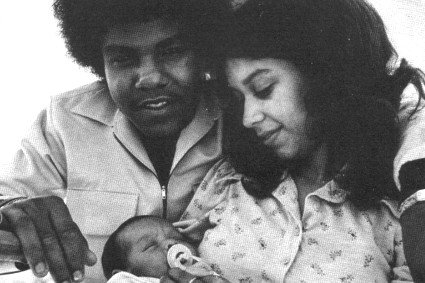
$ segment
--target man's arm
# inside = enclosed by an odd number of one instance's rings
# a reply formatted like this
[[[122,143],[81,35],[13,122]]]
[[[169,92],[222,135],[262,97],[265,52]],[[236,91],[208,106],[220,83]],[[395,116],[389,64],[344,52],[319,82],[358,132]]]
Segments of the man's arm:
[[[96,261],[95,255],[89,250],[86,240],[71,217],[69,211],[61,197],[65,196],[66,188],[66,167],[65,150],[59,135],[55,129],[52,117],[52,110],[41,113],[34,124],[27,138],[22,141],[22,147],[16,155],[14,161],[8,169],[0,172],[0,194],[14,197],[21,196],[26,198],[8,202],[0,208],[1,217],[0,230],[11,232],[18,237],[21,249],[26,261],[36,276],[43,278],[49,271],[56,282],[79,281],[84,278],[84,265],[93,265]],[[7,259],[11,246],[6,242],[0,243],[0,258]]]

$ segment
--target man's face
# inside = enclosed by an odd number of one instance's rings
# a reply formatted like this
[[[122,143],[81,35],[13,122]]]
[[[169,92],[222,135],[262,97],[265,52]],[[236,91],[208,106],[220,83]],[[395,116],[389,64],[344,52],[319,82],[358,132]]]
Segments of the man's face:
[[[118,107],[145,137],[166,137],[178,134],[193,118],[199,99],[194,82],[199,78],[197,68],[195,54],[187,44],[181,40],[179,25],[162,19],[159,19],[144,23],[133,23],[111,27],[106,35],[103,47],[103,53],[107,83],[112,97]]]

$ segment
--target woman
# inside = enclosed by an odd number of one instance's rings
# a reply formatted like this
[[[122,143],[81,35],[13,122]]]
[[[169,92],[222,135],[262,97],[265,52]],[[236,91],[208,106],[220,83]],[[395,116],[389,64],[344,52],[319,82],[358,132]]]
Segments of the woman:
[[[403,61],[396,67],[396,54],[388,39],[381,19],[374,9],[362,0],[249,0],[236,14],[232,41],[227,43],[226,77],[233,93],[243,106],[243,110],[229,112],[227,126],[241,115],[243,125],[254,132],[259,139],[250,138],[251,144],[243,147],[244,133],[233,128],[229,130],[228,151],[231,163],[237,171],[253,178],[240,177],[225,161],[217,166],[209,181],[200,187],[205,193],[194,198],[188,214],[196,215],[196,209],[205,209],[206,202],[216,198],[218,204],[208,215],[210,221],[215,227],[207,231],[199,247],[200,256],[212,264],[216,271],[231,281],[250,282],[268,281],[279,282],[361,282],[412,281],[404,257],[397,205],[399,196],[392,179],[392,163],[397,147],[397,113],[402,95],[414,93],[419,104],[424,96],[422,87],[423,75]],[[259,144],[267,147],[267,158],[264,153]]]

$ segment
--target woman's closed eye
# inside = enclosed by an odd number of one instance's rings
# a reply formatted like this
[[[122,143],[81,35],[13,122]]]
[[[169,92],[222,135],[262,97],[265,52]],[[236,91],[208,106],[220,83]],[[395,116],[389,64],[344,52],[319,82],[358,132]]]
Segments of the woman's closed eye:
[[[264,99],[268,97],[272,92],[274,88],[274,84],[271,84],[263,88],[259,89],[254,89],[254,93],[257,98]]]

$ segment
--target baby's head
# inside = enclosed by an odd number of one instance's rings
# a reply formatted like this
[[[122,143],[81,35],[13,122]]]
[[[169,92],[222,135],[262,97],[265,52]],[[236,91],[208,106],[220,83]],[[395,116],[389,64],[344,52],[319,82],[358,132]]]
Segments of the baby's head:
[[[189,243],[185,239],[183,235],[166,220],[153,216],[137,216],[129,219],[119,226],[117,230],[110,236],[104,247],[102,258],[102,264],[105,277],[109,279],[116,271],[126,271],[137,276],[153,277],[159,278],[168,271],[167,254],[169,248],[175,244],[182,244],[190,249],[193,255],[197,254],[196,249]]]

